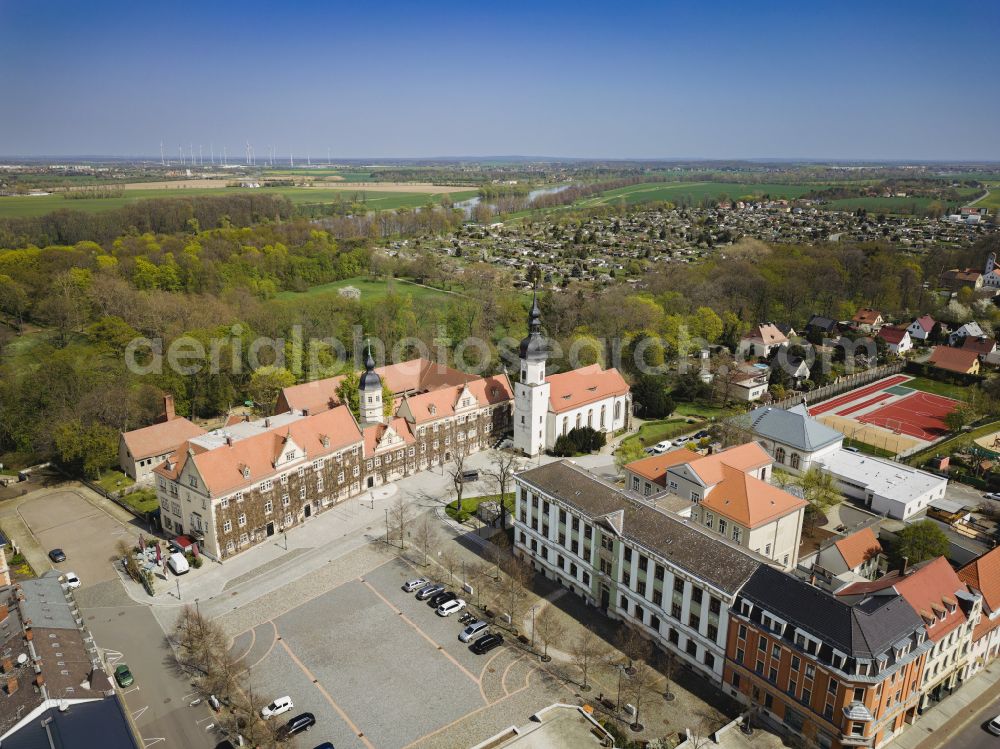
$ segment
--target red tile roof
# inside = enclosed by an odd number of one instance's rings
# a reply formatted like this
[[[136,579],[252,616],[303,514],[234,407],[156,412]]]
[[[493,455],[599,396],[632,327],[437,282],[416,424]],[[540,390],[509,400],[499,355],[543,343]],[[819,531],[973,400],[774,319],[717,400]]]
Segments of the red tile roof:
[[[1000,547],[997,547],[974,560],[957,572],[959,578],[983,595],[984,602],[992,612],[1000,610]]]
[[[899,344],[903,339],[909,335],[906,328],[901,328],[886,326],[879,329],[878,337],[884,340],[889,344]]]
[[[462,409],[459,402],[466,388],[475,401],[468,408],[481,408],[514,399],[507,374],[500,374],[470,381],[467,383],[406,397],[400,408],[400,414],[412,418],[413,423],[419,424],[453,416]]]
[[[881,313],[875,309],[869,308],[860,308],[852,319],[855,323],[874,325],[881,317]]]
[[[403,439],[404,444],[408,445],[415,442],[415,438],[410,430],[408,422],[402,418],[397,417],[392,419],[386,424],[373,424],[368,426],[363,430],[364,440],[364,453],[367,458],[373,455],[379,446],[379,442],[389,427]]]
[[[627,395],[630,388],[616,368],[602,370],[598,363],[578,369],[547,376],[546,381],[550,386],[550,408],[553,412],[558,413],[611,397]]]
[[[768,345],[778,345],[789,342],[787,336],[773,324],[769,323],[756,325],[748,334],[744,336],[744,340],[759,341]]]
[[[122,437],[133,459],[137,460],[166,454],[176,449],[187,440],[200,435],[205,434],[205,430],[183,417],[176,417],[171,420],[123,433]]]
[[[882,548],[875,534],[871,528],[867,527],[836,541],[835,545],[849,569],[854,569],[864,563],[872,556],[881,552]]]
[[[936,346],[928,362],[938,368],[960,373],[968,373],[973,370],[978,360],[978,355],[976,351],[964,348],[956,348],[945,346]]]
[[[722,480],[714,486],[702,501],[703,506],[748,528],[753,529],[797,511],[806,506],[806,501],[738,469],[722,463]],[[703,464],[699,464],[696,469],[701,468]]]

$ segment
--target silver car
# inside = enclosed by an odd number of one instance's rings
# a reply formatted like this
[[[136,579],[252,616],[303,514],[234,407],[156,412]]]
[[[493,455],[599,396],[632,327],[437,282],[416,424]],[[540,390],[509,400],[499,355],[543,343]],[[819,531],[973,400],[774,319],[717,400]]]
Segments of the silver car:
[[[429,581],[425,578],[418,578],[416,579],[405,582],[402,588],[406,592],[413,592],[422,587],[428,584]]]
[[[429,584],[420,589],[415,596],[419,600],[426,600],[444,591],[446,586],[438,584]]]
[[[477,620],[468,624],[462,631],[459,636],[460,641],[464,643],[470,642],[473,638],[483,631],[488,627],[488,622]]]

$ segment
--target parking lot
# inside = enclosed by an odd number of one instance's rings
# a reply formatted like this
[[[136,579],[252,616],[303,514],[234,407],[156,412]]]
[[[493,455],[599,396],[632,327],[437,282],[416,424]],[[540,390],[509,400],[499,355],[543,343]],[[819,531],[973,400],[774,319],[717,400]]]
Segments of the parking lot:
[[[286,695],[293,697],[294,709],[275,719],[283,721],[306,710],[316,715],[317,725],[298,738],[296,746],[306,748],[328,740],[338,747],[370,748],[461,746],[464,737],[486,737],[554,702],[572,698],[572,693],[539,668],[537,660],[509,644],[478,656],[457,639],[463,626],[457,614],[445,618],[437,616],[433,608],[400,589],[403,581],[420,575],[402,561],[391,560],[235,638],[233,647],[251,669],[250,688],[268,700]]]
[[[123,539],[137,544],[141,528],[124,524],[103,510],[90,503],[76,490],[62,489],[23,502],[17,510],[45,553],[54,548],[62,548],[66,555],[66,561],[53,565],[61,571],[73,571],[80,577],[83,587],[116,578],[116,573],[109,561],[114,554],[117,542]]]

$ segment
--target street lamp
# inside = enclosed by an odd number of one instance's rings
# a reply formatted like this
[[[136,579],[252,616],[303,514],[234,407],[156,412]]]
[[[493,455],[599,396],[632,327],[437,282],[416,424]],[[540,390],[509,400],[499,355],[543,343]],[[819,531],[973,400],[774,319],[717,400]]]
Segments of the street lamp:
[[[389,525],[388,508],[384,508],[385,510],[386,537],[386,544],[389,545]]]
[[[531,649],[534,650],[535,644],[535,613],[537,605],[531,607],[532,622],[531,639]]]
[[[284,547],[286,551],[288,550],[287,537],[287,531],[283,531]]]

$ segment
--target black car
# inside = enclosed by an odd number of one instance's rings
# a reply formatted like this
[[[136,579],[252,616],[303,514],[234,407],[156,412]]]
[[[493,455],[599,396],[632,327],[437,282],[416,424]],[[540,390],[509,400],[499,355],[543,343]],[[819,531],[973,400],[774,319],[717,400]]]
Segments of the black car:
[[[428,600],[428,605],[434,608],[438,607],[444,603],[457,598],[457,594],[451,591],[445,591],[434,596]]]
[[[298,715],[289,720],[284,727],[282,733],[286,736],[294,735],[306,730],[316,724],[315,716],[311,713],[307,712]]]
[[[710,436],[709,432],[705,430],[697,431],[693,436],[694,439],[699,440]]]
[[[54,548],[47,554],[51,560],[56,563],[62,562],[66,560],[66,556],[62,549],[58,548]]]
[[[503,644],[503,636],[497,633],[490,633],[479,638],[470,646],[470,650],[477,654],[483,654]]]

